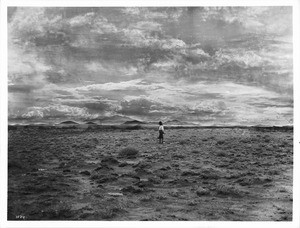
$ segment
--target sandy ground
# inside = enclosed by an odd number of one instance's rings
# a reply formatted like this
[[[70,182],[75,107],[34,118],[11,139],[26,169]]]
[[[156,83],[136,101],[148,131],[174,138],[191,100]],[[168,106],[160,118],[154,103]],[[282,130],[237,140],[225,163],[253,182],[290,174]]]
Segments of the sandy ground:
[[[166,127],[165,144],[157,144],[157,131],[149,129],[132,130],[60,129],[39,129],[29,128],[9,130],[8,139],[9,143],[8,156],[8,220],[161,220],[236,221],[292,221],[292,204],[293,130],[247,129],[200,129],[170,129]],[[129,147],[126,151],[120,152]]]

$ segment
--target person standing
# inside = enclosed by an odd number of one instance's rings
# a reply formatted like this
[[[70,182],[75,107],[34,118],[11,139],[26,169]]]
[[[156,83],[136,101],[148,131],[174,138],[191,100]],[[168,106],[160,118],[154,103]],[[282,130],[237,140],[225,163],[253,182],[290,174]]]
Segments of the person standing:
[[[160,120],[159,123],[159,128],[158,129],[159,133],[158,140],[159,138],[159,143],[161,143],[162,145],[163,142],[164,128],[163,124]]]

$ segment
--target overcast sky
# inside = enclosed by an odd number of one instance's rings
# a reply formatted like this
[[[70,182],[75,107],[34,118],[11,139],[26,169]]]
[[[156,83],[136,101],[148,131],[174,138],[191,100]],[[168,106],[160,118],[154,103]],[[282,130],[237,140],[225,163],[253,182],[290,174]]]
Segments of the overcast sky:
[[[41,121],[52,119],[63,120],[70,119],[79,120],[97,118],[105,116],[122,115],[141,120],[151,121],[175,119],[203,124],[275,124],[284,125],[292,123],[293,108],[292,35],[292,7],[208,7],[186,8],[52,8],[12,8],[8,10],[8,106],[9,120],[20,119]]]

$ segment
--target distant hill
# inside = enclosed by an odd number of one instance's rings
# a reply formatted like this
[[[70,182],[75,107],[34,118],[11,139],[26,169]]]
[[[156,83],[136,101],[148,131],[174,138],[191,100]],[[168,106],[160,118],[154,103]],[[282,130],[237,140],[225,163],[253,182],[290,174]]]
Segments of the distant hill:
[[[127,121],[122,124],[146,124],[146,123],[141,121],[135,120],[130,120],[132,121]]]
[[[89,121],[84,124],[95,125],[96,125],[96,123],[91,121]]]
[[[59,124],[66,124],[70,125],[77,124],[75,125],[80,124],[74,121],[64,121]]]
[[[109,116],[90,120],[92,121],[103,124],[121,124],[127,121],[131,121],[135,120],[129,117],[117,115],[113,115],[115,116]]]

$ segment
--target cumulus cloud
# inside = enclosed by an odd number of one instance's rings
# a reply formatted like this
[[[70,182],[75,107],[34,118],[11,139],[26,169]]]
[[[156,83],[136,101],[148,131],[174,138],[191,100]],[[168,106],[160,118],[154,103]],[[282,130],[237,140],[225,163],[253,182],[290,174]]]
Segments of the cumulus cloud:
[[[222,20],[228,23],[240,23],[244,28],[253,32],[261,32],[265,33],[268,32],[277,34],[281,32],[290,30],[291,16],[291,7],[204,7],[200,8],[197,14],[202,21],[217,20]]]
[[[84,15],[79,15],[69,19],[68,22],[71,27],[79,27],[89,25],[91,25],[95,16],[95,13],[94,12],[90,12]]]
[[[138,29],[149,31],[161,31],[162,27],[163,26],[159,23],[151,21],[140,21],[140,23],[139,21],[136,25],[132,26]]]
[[[127,29],[123,29],[122,31],[124,35],[124,42],[128,42],[134,46],[143,47],[159,46],[161,45],[161,41],[156,36],[152,34],[148,31],[143,30],[134,28],[132,29],[131,29],[125,28]]]
[[[122,101],[121,104],[121,110],[118,111],[121,113],[127,115],[148,115],[150,111],[152,104],[152,102],[151,102],[146,99],[140,98],[142,99],[138,99],[129,101]]]
[[[126,7],[128,8],[124,8],[123,7],[122,12],[129,15],[139,15],[141,11],[141,9],[137,7]]]
[[[197,56],[206,57],[210,57],[209,53],[207,53],[203,50],[199,48],[195,48],[197,49],[190,50],[190,54]]]
[[[173,50],[178,48],[180,49],[185,47],[186,45],[184,41],[177,39],[171,38],[173,39],[168,39],[170,40],[163,41],[162,48],[167,49],[171,49]]]
[[[180,16],[181,11],[180,10],[176,11],[175,9],[168,12],[165,10],[157,10],[157,8],[143,8],[130,7],[122,9],[122,12],[128,15],[135,16],[139,16],[145,19],[163,19],[161,20],[167,19],[171,16],[174,20],[175,19]]]
[[[118,32],[118,28],[112,23],[109,23],[107,19],[103,17],[99,16],[94,19],[91,32],[95,32],[101,34],[112,33],[114,33]]]
[[[137,79],[135,80],[124,81],[117,83],[112,83],[96,84],[90,85],[83,87],[78,87],[74,89],[77,91],[82,91],[101,90],[113,90],[117,91],[122,90],[126,91],[135,90],[144,90],[142,91],[154,90],[160,87],[160,85],[158,85],[144,84],[142,79]]]
[[[94,114],[94,115],[89,113],[88,109],[84,107],[84,108],[75,107],[64,105],[59,105],[55,104],[57,105],[51,105],[43,107],[31,107],[23,114],[22,115],[23,118],[69,118],[67,117],[74,118],[82,119],[86,118],[88,119],[91,118],[96,118],[100,115]]]
[[[240,64],[245,67],[256,67],[261,66],[268,63],[267,61],[260,56],[257,52],[253,51],[247,51],[243,49],[233,49],[227,50],[221,49],[215,53],[215,61],[220,65],[228,63],[233,62]]]
[[[24,7],[22,8],[18,8],[16,13],[14,15],[8,26],[8,29],[12,34],[16,40],[24,45],[28,44],[38,37],[41,36],[48,31],[54,29],[54,30],[61,29],[63,25],[61,22],[62,18],[60,15],[57,15],[49,18],[45,16],[45,8],[33,7]]]

